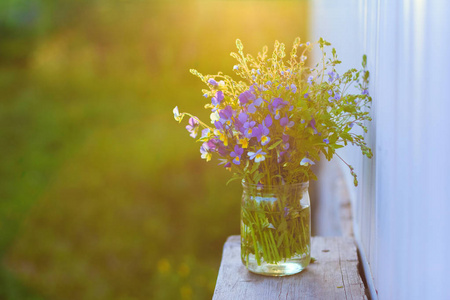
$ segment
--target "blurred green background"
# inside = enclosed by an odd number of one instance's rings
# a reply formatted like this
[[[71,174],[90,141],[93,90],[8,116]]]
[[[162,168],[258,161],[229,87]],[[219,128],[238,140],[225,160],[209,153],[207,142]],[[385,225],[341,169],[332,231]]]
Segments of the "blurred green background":
[[[228,54],[235,49],[235,38],[241,38],[247,52],[254,54],[264,45],[272,46],[275,39],[291,45],[296,35],[307,41],[307,1],[173,1],[1,0],[0,8],[0,299],[210,299],[213,293],[223,246],[227,236],[239,233],[239,216],[241,188],[237,182],[225,186],[230,174],[214,161],[207,163],[200,158],[199,147],[180,124],[173,120],[172,108],[176,105],[203,118],[210,118],[203,106],[206,100],[202,96],[203,83],[188,72],[194,67],[204,74],[223,72],[231,74],[234,61]]]

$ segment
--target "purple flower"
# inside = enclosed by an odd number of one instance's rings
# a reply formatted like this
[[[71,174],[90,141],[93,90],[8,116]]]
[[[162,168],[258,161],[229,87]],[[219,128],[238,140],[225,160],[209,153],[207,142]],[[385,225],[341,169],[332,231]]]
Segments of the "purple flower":
[[[248,116],[245,112],[241,112],[238,117],[238,120],[243,124],[248,120]]]
[[[270,114],[268,114],[263,122],[263,123],[266,127],[270,127],[273,123],[273,122],[272,118]]]
[[[223,130],[224,129],[223,124],[223,123],[219,121],[215,121],[214,124],[216,128],[216,129],[221,130]]]
[[[220,117],[219,122],[220,122],[226,126],[226,128],[230,128],[228,127],[231,126],[232,120],[234,113],[233,109],[228,105],[223,109],[219,111],[219,115]]]
[[[256,112],[256,108],[254,104],[253,103],[249,105],[248,108],[248,112],[250,113],[254,113]]]
[[[284,134],[282,136],[282,142],[283,140],[282,146],[284,150],[288,150],[290,146],[289,141],[290,137],[288,136],[290,135]]]
[[[227,132],[224,128],[223,123],[220,121],[215,121],[214,126],[215,124],[216,130],[214,130],[214,134],[219,138],[219,140],[223,142],[226,147],[228,144],[228,139]]]
[[[254,101],[255,106],[259,106],[257,107],[261,106],[261,104],[265,101],[260,97]]]
[[[289,212],[289,208],[288,207],[284,207],[284,217],[286,218],[288,216]]]
[[[336,75],[333,71],[329,71],[327,74],[329,75],[328,83],[329,81],[330,83],[334,81],[335,79],[335,75]]]
[[[270,136],[269,138],[268,136],[270,132],[269,129],[262,124],[261,123],[258,127],[253,130],[253,137],[256,137],[261,144],[263,146],[267,144],[270,140]]]
[[[241,114],[240,112],[238,119],[241,124],[242,122],[242,128],[240,128],[241,133],[247,138],[250,138],[254,135],[252,134],[253,128],[256,124],[256,122],[254,121],[250,121],[247,114],[243,112]]]
[[[368,89],[364,89],[362,93],[362,95],[369,95]]]
[[[248,156],[249,156],[251,160],[253,160],[257,163],[265,160],[265,156],[264,155],[268,154],[264,152],[263,152],[262,149],[260,149],[255,152],[248,152]]]
[[[242,155],[244,151],[243,148],[242,148],[235,144],[234,151],[230,153],[230,156],[234,158],[233,161],[234,164],[239,165],[240,165],[241,155]]]
[[[201,147],[200,148],[201,158],[206,159],[206,161],[210,161],[212,156],[212,152],[214,150],[211,148],[211,144],[214,145],[209,141],[204,143],[203,143]]]
[[[291,84],[290,88],[291,86],[291,90],[294,94],[295,93],[297,92],[297,88],[295,84]]]
[[[304,98],[308,98],[309,97],[309,93],[305,93]]]
[[[236,120],[235,118],[235,123],[234,123],[236,130],[237,130],[242,133],[244,133],[245,128],[244,130],[243,126],[248,119],[248,117],[247,113],[243,112],[240,112],[238,116]]]
[[[189,120],[189,125],[186,126],[186,129],[190,132],[190,136],[195,139],[198,133],[199,127],[199,123],[197,119],[191,117]]]
[[[273,114],[275,115],[275,119],[280,119],[280,110],[289,103],[285,101],[281,98],[274,98],[271,104],[269,104],[269,111]]]
[[[318,132],[315,126],[316,124],[316,122],[314,118],[312,118],[310,122],[310,127],[313,128],[315,134],[319,133]]]
[[[208,94],[207,95],[206,93],[202,95],[206,98],[208,98]]]
[[[289,119],[286,114],[285,117],[281,118],[280,123],[280,125],[286,129],[291,127],[294,126],[294,122],[293,121],[289,121]]]
[[[341,98],[340,94],[339,93],[335,93],[334,99],[336,100],[340,100]]]
[[[255,121],[249,122],[249,124],[250,124],[248,128],[247,127],[244,133],[244,135],[247,139],[251,139],[253,137],[253,133],[254,127],[250,125]]]
[[[249,139],[252,137],[253,137],[253,130],[256,123],[255,121],[249,121],[244,123],[243,127],[245,131],[244,132],[244,136]]]
[[[219,159],[220,163],[217,165],[224,165],[224,168],[231,170],[231,163],[226,159]]]
[[[211,99],[212,103],[213,106],[217,106],[221,103],[224,98],[224,95],[222,91],[217,91],[216,96]]]
[[[210,78],[208,81],[208,83],[214,86],[218,86],[218,84],[214,79]]]
[[[229,151],[227,145],[229,144],[225,144],[222,140],[218,139],[212,139],[210,142],[212,143],[214,151],[217,151],[219,155],[223,156],[227,156],[229,153]]]
[[[302,159],[300,163],[301,166],[308,166],[316,164],[310,159],[306,157]]]
[[[248,102],[256,99],[256,97],[251,91],[247,90],[239,95],[239,97],[238,97],[241,104],[246,104]]]
[[[262,84],[258,86],[258,90],[261,91],[267,91],[268,89]]]
[[[326,137],[324,140],[323,138],[323,142],[327,144],[329,144],[329,141]]]
[[[223,142],[218,139],[212,139],[208,141],[207,142],[209,146],[212,151],[216,151],[220,150],[221,147],[224,148]]]
[[[202,131],[202,133],[201,138],[205,138],[208,137],[211,131],[209,128],[204,128]]]
[[[287,155],[287,151],[280,151],[282,152],[277,152],[277,162],[280,163],[283,161],[283,157]]]
[[[279,107],[281,107],[287,105],[288,103],[281,98],[274,98],[272,102],[272,107],[275,109]]]
[[[351,128],[354,126],[354,123],[352,122],[347,125]]]
[[[256,107],[258,107],[263,103],[263,99],[260,97],[257,99],[252,103],[248,106],[248,112],[251,113],[255,113],[256,111]]]
[[[248,116],[246,112],[240,112],[236,119],[235,117],[234,120],[234,126],[236,130],[242,133],[244,133],[245,130],[244,125],[246,121],[247,123],[248,117]]]
[[[309,76],[307,82],[310,86],[313,82],[313,76]]]

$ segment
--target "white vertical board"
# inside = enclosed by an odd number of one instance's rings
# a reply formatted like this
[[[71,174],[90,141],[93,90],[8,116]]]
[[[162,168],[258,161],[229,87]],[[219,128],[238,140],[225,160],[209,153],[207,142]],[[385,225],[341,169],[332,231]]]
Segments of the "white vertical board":
[[[362,55],[366,53],[369,58],[369,68],[372,72],[371,64],[375,54],[365,52],[364,45],[369,42],[376,41],[376,38],[365,34],[372,25],[370,21],[377,16],[368,15],[370,11],[366,4],[356,0],[334,1],[322,0],[318,1],[311,1],[312,40],[318,40],[320,36],[332,43],[332,46],[336,48],[339,59],[344,63],[336,69],[341,74],[351,68],[361,68]],[[372,281],[372,273],[377,265],[373,263],[376,259],[375,251],[371,251],[375,244],[375,206],[373,170],[372,166],[375,162],[376,156],[371,160],[362,157],[359,148],[351,147],[338,151],[339,155],[355,168],[355,171],[358,175],[359,185],[357,189],[353,185],[353,178],[350,174],[348,169],[344,164],[342,170],[347,180],[347,184],[352,202],[352,206],[354,221],[354,232],[362,252],[364,262],[372,265],[367,267],[366,277],[370,287],[376,295]],[[373,147],[371,140],[376,135],[371,131],[371,136],[367,136],[369,145]],[[315,51],[314,56],[319,58],[319,51]],[[371,83],[375,80],[372,74]],[[362,176],[365,169],[366,176]],[[359,201],[362,197],[366,201]],[[369,260],[372,255],[373,259]]]
[[[450,2],[442,1],[404,0],[400,1],[376,0],[358,1],[324,1],[312,1],[312,35],[316,40],[320,35],[334,43],[346,68],[356,66],[362,53],[367,53],[371,79],[370,92],[374,101],[372,108],[373,121],[369,129],[368,141],[374,152],[374,160],[362,159],[358,152],[351,148],[342,155],[355,166],[360,178],[360,186],[352,189],[355,218],[355,233],[373,277],[373,283],[380,299],[450,299],[445,283],[448,276],[446,270],[450,269],[450,259],[446,252],[450,247],[450,159],[447,153],[450,148],[450,98],[448,90],[450,76]]]

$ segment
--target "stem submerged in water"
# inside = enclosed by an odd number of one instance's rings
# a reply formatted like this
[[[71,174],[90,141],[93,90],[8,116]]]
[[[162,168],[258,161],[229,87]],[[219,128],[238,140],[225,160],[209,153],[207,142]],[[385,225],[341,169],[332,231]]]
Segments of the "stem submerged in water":
[[[269,187],[269,192],[256,189],[250,189],[244,192],[242,207],[241,233],[242,237],[242,258],[244,263],[247,267],[251,258],[255,259],[258,266],[265,264],[279,264],[291,259],[299,259],[309,256],[310,246],[310,209],[308,200],[307,188],[304,187],[298,191],[287,184],[287,186],[280,186],[270,189]],[[306,196],[306,200],[299,201]]]

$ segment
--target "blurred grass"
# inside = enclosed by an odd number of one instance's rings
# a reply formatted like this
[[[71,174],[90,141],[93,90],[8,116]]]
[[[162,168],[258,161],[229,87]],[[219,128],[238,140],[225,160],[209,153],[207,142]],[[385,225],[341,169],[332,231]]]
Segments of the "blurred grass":
[[[303,1],[170,1],[166,2],[124,1],[62,1],[58,4],[44,1],[8,1],[1,5],[0,32],[8,32],[0,40],[0,156],[0,254],[2,261],[0,272],[0,299],[209,299],[213,292],[224,241],[228,235],[239,233],[240,186],[236,183],[224,186],[230,174],[212,162],[207,164],[200,159],[199,144],[195,144],[182,126],[173,120],[172,110],[175,105],[207,119],[209,113],[203,109],[202,83],[187,71],[193,67],[205,74],[223,71],[230,74],[234,61],[228,54],[235,49],[235,38],[241,38],[248,52],[255,54],[264,44],[271,46],[275,39],[291,44],[296,36],[307,37],[307,3]]]

